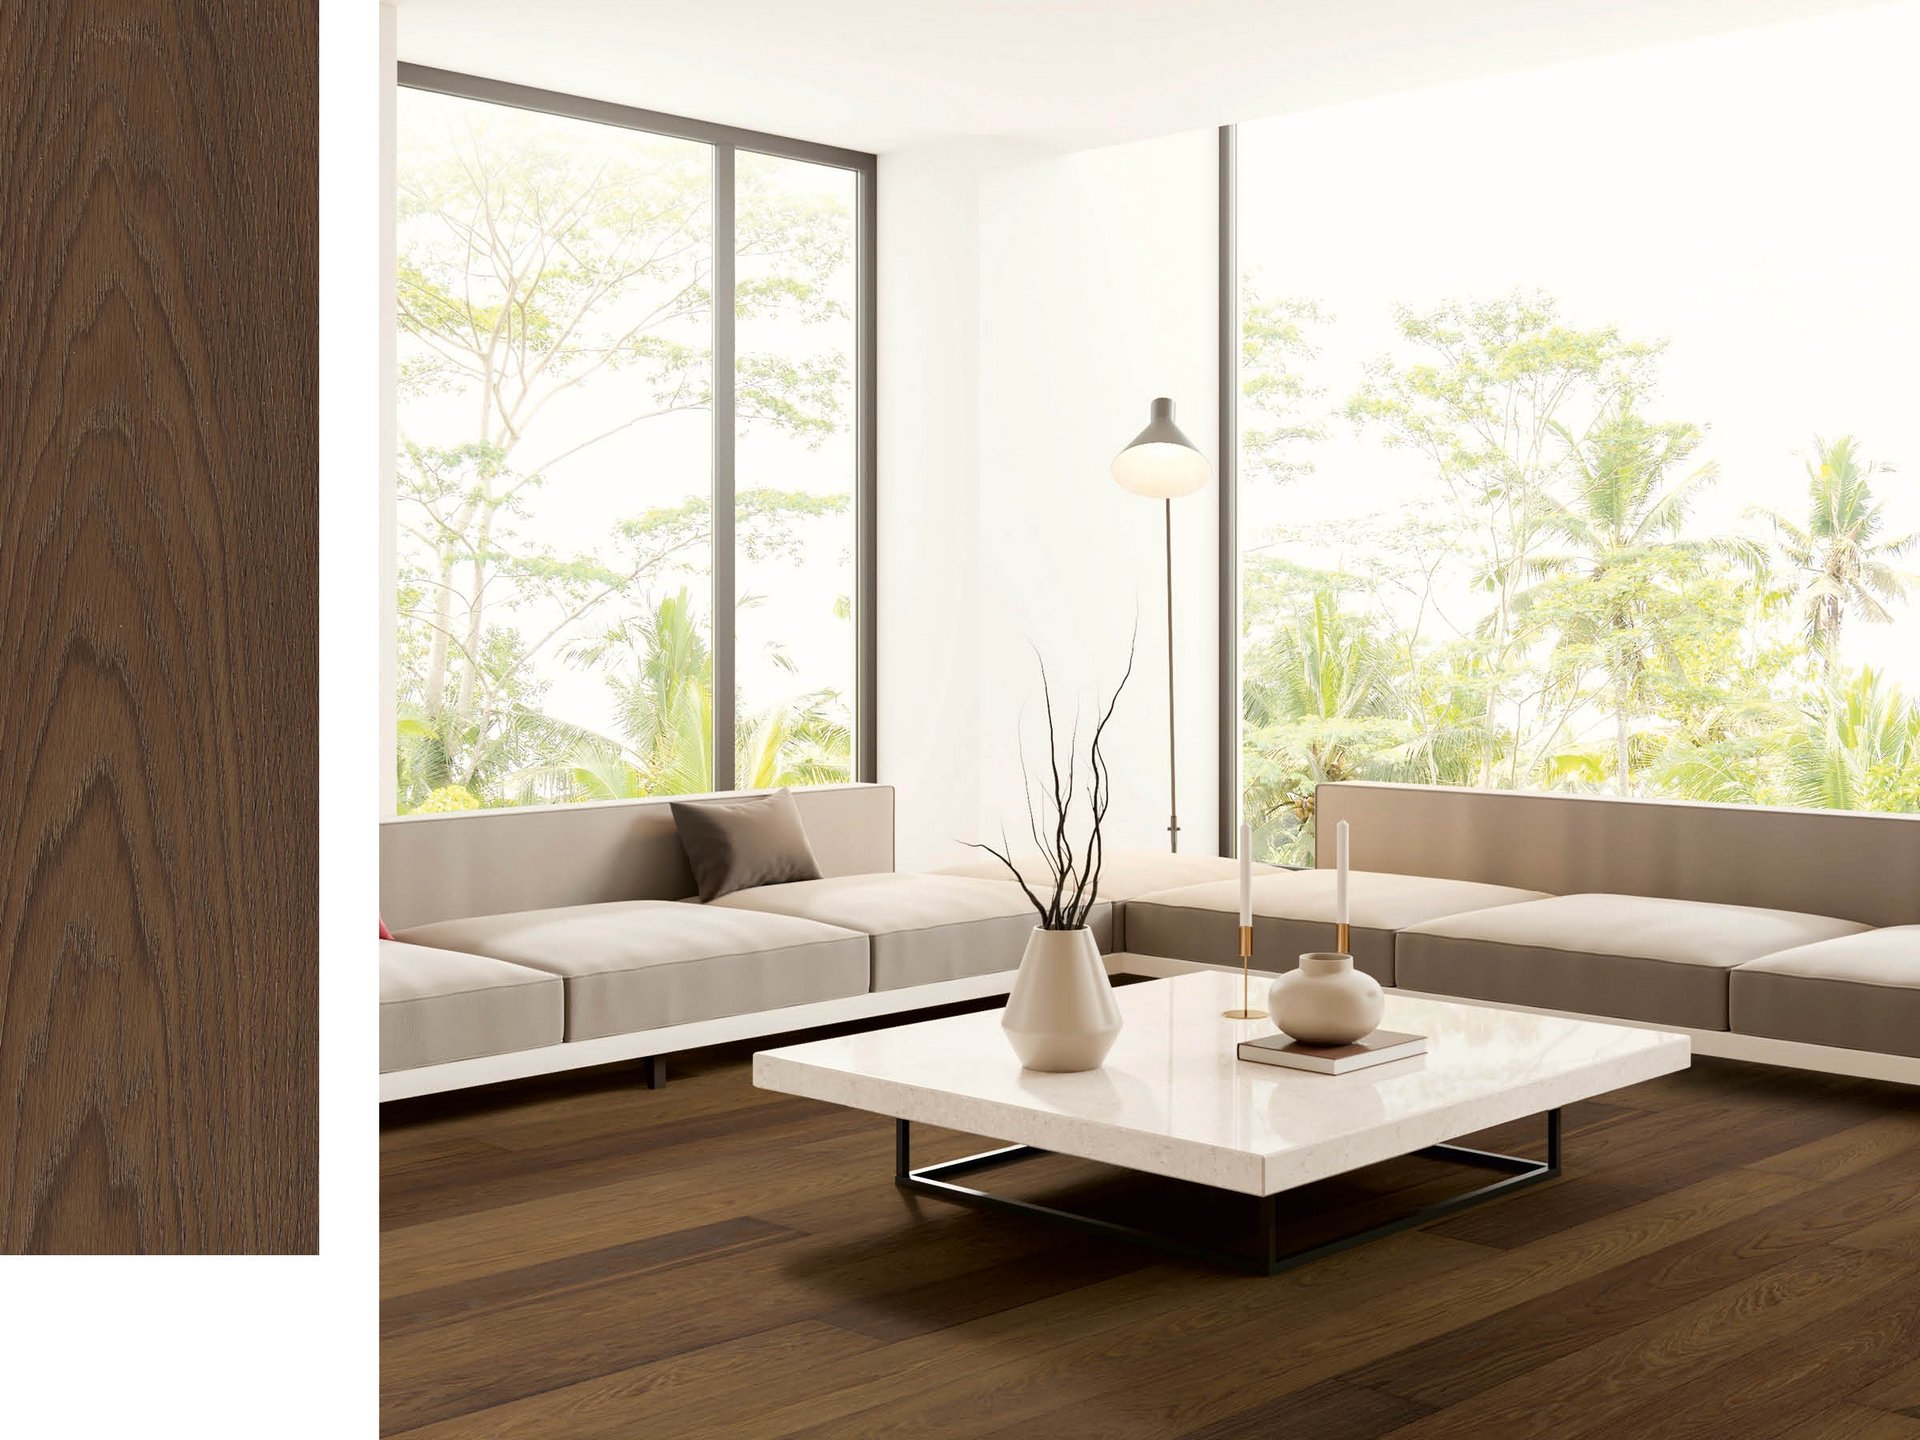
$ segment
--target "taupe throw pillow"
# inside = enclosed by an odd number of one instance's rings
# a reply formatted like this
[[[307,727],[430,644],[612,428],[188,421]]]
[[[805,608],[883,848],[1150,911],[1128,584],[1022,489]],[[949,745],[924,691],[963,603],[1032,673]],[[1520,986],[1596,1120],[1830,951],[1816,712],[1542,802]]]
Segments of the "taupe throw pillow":
[[[672,815],[702,900],[708,902],[735,891],[768,884],[817,879],[822,876],[791,793],[783,789],[772,794],[734,799],[671,803]]]

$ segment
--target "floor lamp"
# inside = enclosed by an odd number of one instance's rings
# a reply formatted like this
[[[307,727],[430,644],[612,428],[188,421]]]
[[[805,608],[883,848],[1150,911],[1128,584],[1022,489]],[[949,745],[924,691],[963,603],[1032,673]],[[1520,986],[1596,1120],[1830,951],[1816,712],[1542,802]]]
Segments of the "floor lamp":
[[[1129,492],[1164,501],[1166,570],[1170,809],[1169,832],[1172,852],[1178,852],[1177,783],[1173,607],[1173,567],[1171,537],[1171,500],[1203,489],[1211,477],[1210,463],[1173,422],[1173,401],[1165,397],[1152,400],[1149,424],[1114,459],[1110,470],[1115,481]]]

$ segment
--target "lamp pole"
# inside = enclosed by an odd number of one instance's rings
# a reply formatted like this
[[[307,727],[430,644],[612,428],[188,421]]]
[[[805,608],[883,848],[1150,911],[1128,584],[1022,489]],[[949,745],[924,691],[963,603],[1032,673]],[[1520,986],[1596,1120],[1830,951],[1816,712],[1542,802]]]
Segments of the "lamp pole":
[[[1113,459],[1111,471],[1114,481],[1133,493],[1163,500],[1167,634],[1167,696],[1170,798],[1168,829],[1171,853],[1178,853],[1176,692],[1171,500],[1203,488],[1211,477],[1211,465],[1173,421],[1173,401],[1163,397],[1152,400],[1149,425]]]
[[[1165,524],[1167,650],[1168,659],[1167,680],[1170,799],[1170,816],[1168,828],[1171,853],[1178,853],[1179,822],[1177,816],[1177,756],[1175,710],[1175,699],[1173,583],[1173,555],[1171,543],[1171,497],[1163,500]]]

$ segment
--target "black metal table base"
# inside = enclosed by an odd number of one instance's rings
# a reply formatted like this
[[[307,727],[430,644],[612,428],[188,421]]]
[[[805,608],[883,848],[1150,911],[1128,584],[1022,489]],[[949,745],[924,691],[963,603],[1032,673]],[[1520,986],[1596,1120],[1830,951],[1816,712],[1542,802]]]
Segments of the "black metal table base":
[[[1281,1249],[1275,1196],[1245,1197],[1257,1208],[1250,1250],[1226,1250],[1033,1202],[997,1195],[952,1182],[952,1178],[1052,1153],[1032,1146],[1014,1145],[916,1169],[911,1166],[910,1121],[896,1120],[896,1184],[903,1190],[985,1210],[1042,1218],[1109,1239],[1146,1246],[1183,1258],[1269,1276],[1376,1239],[1425,1224],[1561,1174],[1561,1111],[1547,1111],[1547,1153],[1545,1161],[1488,1152],[1451,1144],[1436,1144],[1411,1153],[1417,1156],[1504,1173],[1504,1178],[1376,1225],[1317,1244],[1291,1250]]]

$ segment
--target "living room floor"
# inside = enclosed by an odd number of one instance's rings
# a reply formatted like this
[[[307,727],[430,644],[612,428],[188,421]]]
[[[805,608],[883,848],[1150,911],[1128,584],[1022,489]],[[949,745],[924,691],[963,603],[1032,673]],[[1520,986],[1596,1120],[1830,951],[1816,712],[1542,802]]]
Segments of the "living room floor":
[[[884,1118],[754,1089],[746,1044],[675,1057],[665,1090],[644,1090],[633,1066],[387,1105],[382,1120],[382,1432],[425,1438],[818,1436],[1223,1437],[1656,1436],[1885,1440],[1920,1438],[1920,1107],[1911,1088],[1717,1061],[1568,1110],[1561,1179],[1269,1279],[1211,1271],[1048,1226],[903,1195],[892,1184],[894,1129]],[[994,1175],[993,1186],[1219,1239],[1241,1221],[1232,1197],[1053,1157]],[[1409,1159],[1288,1196],[1289,1235],[1310,1239],[1485,1180]],[[916,1164],[982,1149],[984,1140],[916,1126]],[[1484,1133],[1474,1143],[1537,1155],[1544,1128],[1535,1120]]]

